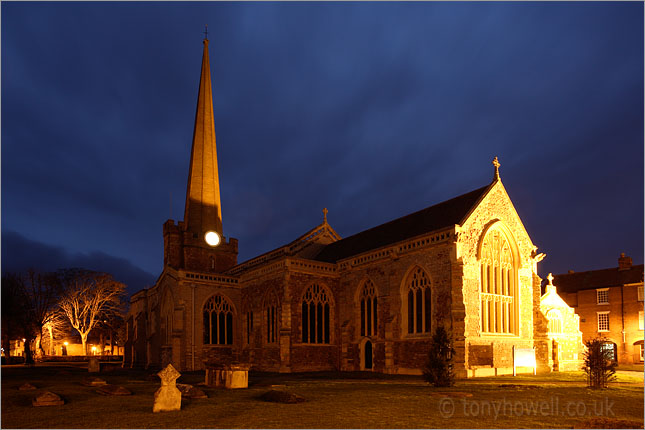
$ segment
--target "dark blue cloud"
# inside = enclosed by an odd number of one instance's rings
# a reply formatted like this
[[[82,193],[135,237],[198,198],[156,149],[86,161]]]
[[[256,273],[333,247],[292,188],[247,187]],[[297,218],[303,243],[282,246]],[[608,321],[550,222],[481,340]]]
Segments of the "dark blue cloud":
[[[156,276],[146,272],[125,259],[109,255],[99,251],[93,251],[85,253],[70,253],[60,246],[55,246],[28,239],[18,233],[4,230],[2,234],[2,272],[22,272],[33,269],[43,272],[50,272],[66,268],[82,268],[112,274],[115,279],[126,284],[128,291],[131,293],[154,284]]]
[[[210,53],[225,235],[240,239],[240,261],[289,242],[321,221],[323,207],[329,207],[329,221],[343,237],[479,187],[491,179],[493,155],[500,156],[502,178],[534,243],[548,255],[539,272],[592,269],[614,265],[621,251],[643,262],[643,3],[482,2],[342,3],[155,3],[1,3],[2,7],[2,229],[58,245],[70,254],[99,252],[120,257],[156,275],[162,269],[162,224],[167,218],[182,219],[202,46],[200,42],[203,24],[209,23]]]

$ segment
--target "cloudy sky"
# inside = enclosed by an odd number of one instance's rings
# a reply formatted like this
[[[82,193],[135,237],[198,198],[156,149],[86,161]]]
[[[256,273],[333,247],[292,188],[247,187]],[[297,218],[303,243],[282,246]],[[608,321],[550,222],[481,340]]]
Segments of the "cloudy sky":
[[[643,263],[643,3],[509,3],[292,3],[165,2],[119,3],[60,3],[2,2],[1,6],[1,177],[2,271],[77,266],[112,272],[134,291],[153,282],[163,269],[162,223],[169,218],[182,219],[200,67],[204,24],[208,25],[225,236],[239,238],[240,262],[280,246],[321,222],[323,207],[329,208],[328,222],[344,237],[482,186],[492,180],[492,157],[499,156],[503,181],[534,243],[547,254],[538,274],[616,267],[620,251]]]

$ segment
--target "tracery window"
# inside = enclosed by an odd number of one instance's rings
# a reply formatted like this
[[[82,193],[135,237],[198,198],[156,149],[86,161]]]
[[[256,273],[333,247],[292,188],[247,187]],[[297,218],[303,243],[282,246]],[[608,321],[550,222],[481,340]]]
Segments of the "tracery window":
[[[360,295],[360,318],[361,336],[376,336],[378,327],[377,316],[377,303],[376,288],[370,280],[367,280],[363,285]]]
[[[516,317],[517,265],[514,259],[509,240],[506,235],[497,227],[489,231],[483,241],[480,260],[481,266],[481,330],[485,333],[500,333],[511,334],[516,332]]]
[[[429,333],[431,330],[431,297],[430,282],[428,276],[419,266],[410,273],[406,282],[407,300],[407,326],[409,334],[420,333]]]
[[[231,305],[226,298],[218,294],[211,297],[206,303],[204,307],[203,317],[204,325],[204,344],[212,344],[229,345],[233,343],[233,313]]]
[[[303,296],[302,305],[302,343],[330,343],[330,301],[329,294],[324,287],[317,284],[313,284],[308,287]]]
[[[266,339],[267,343],[273,343],[277,342],[278,338],[278,316],[279,312],[278,301],[274,293],[269,293],[265,299],[265,310],[266,332]]]
[[[548,321],[548,332],[556,334],[562,333],[562,319],[561,314],[557,309],[552,309],[547,312],[546,317]]]
[[[251,336],[251,335],[253,331],[253,312],[251,311],[246,312],[247,322],[246,328],[247,326],[247,344],[250,344]]]

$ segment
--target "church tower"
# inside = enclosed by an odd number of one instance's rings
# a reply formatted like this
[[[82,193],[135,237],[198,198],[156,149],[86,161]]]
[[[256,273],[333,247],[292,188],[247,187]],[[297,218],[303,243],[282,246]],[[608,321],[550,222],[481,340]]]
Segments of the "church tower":
[[[178,269],[220,273],[227,270],[237,264],[237,240],[231,238],[227,243],[223,234],[221,202],[220,196],[211,82],[208,45],[209,40],[205,38],[203,42],[203,54],[188,178],[184,219],[177,224],[171,219],[164,224],[164,264]]]

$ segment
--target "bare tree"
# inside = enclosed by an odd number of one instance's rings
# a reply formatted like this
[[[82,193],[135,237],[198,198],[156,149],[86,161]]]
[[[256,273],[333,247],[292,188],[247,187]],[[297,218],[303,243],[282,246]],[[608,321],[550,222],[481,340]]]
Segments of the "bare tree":
[[[43,332],[40,336],[41,340],[40,344],[41,350],[44,338],[48,339],[47,343],[48,355],[55,355],[54,344],[54,338],[66,333],[63,329],[67,320],[66,321],[66,316],[57,310],[50,312],[44,325],[43,326]]]
[[[125,285],[114,280],[111,275],[103,273],[79,271],[71,276],[69,272],[63,277],[67,286],[66,291],[60,301],[60,308],[72,326],[80,335],[84,352],[87,356],[87,339],[89,334],[95,326],[109,315],[116,313],[121,313],[122,309],[125,290]]]
[[[19,326],[17,332],[21,332],[25,340],[25,362],[29,364],[33,363],[33,352],[31,348],[31,341],[36,339],[36,350],[40,349],[40,341],[43,328],[50,320],[55,313],[58,298],[61,292],[61,285],[57,281],[56,276],[50,273],[41,273],[31,269],[25,274],[10,274],[3,276],[3,294],[2,300],[9,299],[9,317]],[[3,307],[3,319],[5,312]]]

